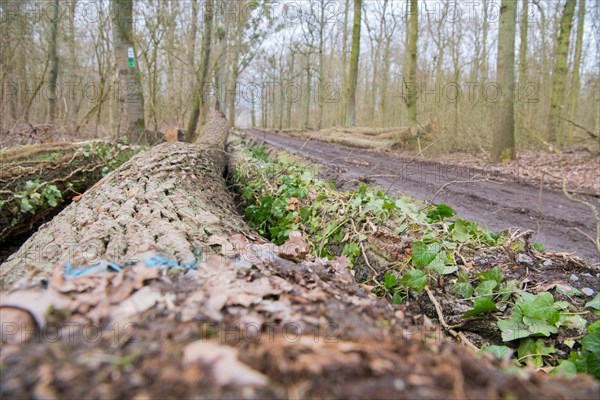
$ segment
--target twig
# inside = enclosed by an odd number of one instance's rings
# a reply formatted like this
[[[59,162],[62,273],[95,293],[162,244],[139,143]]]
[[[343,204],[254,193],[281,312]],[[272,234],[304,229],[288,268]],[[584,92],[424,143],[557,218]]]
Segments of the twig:
[[[436,310],[438,317],[438,319],[443,329],[453,337],[458,340],[464,344],[469,348],[474,351],[479,351],[480,349],[476,346],[461,332],[457,332],[449,326],[447,324],[444,319],[443,312],[439,303],[429,288],[425,288],[426,291],[430,300],[433,304]]]
[[[452,184],[472,183],[481,182],[487,182],[495,184],[504,184],[501,182],[497,182],[486,178],[476,179],[477,175],[467,180],[456,180],[448,182],[447,182],[438,189],[430,201],[431,205],[432,204],[437,196],[447,187]]]
[[[592,131],[586,128],[567,118],[560,116],[559,117],[559,118],[567,122],[584,131],[591,137],[596,140],[600,140],[600,136]]]

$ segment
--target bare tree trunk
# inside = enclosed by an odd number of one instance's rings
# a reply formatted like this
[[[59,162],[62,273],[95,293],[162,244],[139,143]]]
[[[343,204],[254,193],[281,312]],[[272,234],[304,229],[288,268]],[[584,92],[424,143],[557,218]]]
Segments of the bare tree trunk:
[[[356,124],[356,91],[358,76],[358,66],[360,50],[360,42],[361,20],[362,4],[362,0],[354,0],[354,15],[353,22],[352,45],[350,60],[350,67],[347,90],[347,105],[345,127],[354,127]]]
[[[133,39],[133,0],[112,0],[114,48],[119,86],[118,87],[118,99],[120,111],[118,131],[124,133],[129,139],[130,143],[142,144],[147,142],[144,136],[145,125],[144,112],[144,100],[140,74],[136,60]]]
[[[417,81],[416,73],[417,67],[417,55],[418,33],[418,0],[410,0],[410,11],[408,32],[407,55],[407,86],[406,91],[408,118],[409,126],[415,126],[417,123],[417,97],[418,93],[416,89]]]
[[[574,0],[567,0],[564,6],[560,24],[560,32],[556,42],[557,50],[557,55],[555,67],[552,76],[552,89],[550,101],[550,112],[548,122],[548,140],[552,143],[559,143],[563,140],[561,129],[562,125],[560,117],[563,106],[563,100],[565,89],[565,83],[568,66],[567,64],[568,58],[570,38],[576,1]],[[558,135],[561,131],[561,136]]]
[[[237,20],[234,28],[235,42],[233,48],[233,53],[231,63],[231,78],[229,82],[227,98],[228,100],[229,120],[232,126],[236,127],[236,116],[237,84],[239,72],[239,58],[241,49],[243,29],[240,22]]]
[[[347,52],[348,30],[349,0],[345,0],[344,17],[343,23],[342,46],[342,63],[341,67],[342,71],[342,91],[340,113],[340,118],[341,124],[345,124],[346,118],[347,96],[347,89],[348,85],[347,80]]]
[[[192,109],[186,132],[186,141],[193,142],[197,139],[196,131],[199,123],[203,124],[203,120],[206,110],[205,88],[208,81],[208,72],[210,61],[212,33],[212,29],[214,13],[214,3],[208,0],[204,4],[204,24],[202,42],[202,50],[201,63],[194,90]]]
[[[569,118],[572,120],[576,120],[576,113],[580,88],[580,75],[583,41],[583,37],[586,2],[585,0],[579,0],[577,34],[575,52],[575,57],[573,65],[573,72],[571,84],[571,90],[569,100]],[[574,127],[570,123],[567,134],[567,141],[568,145],[571,145],[573,140],[573,131]]]
[[[50,8],[50,29],[49,52],[50,63],[49,80],[49,121],[54,122],[56,118],[57,92],[58,65],[57,42],[57,35],[59,15],[59,0],[54,0]]]
[[[528,40],[529,20],[528,22],[529,15],[528,11],[529,5],[529,0],[522,0],[522,7],[521,18],[519,19],[520,27],[520,37],[519,60],[519,76],[516,88],[516,99],[519,106],[517,114],[518,124],[518,133],[523,132],[524,134],[525,117],[527,113],[527,104],[523,99],[523,94],[527,87],[527,58]]]
[[[495,130],[493,134],[493,142],[491,154],[493,162],[516,159],[516,155],[514,135],[514,92],[513,88],[515,75],[515,68],[514,64],[515,56],[516,10],[516,3],[511,0],[502,0],[500,12],[500,22],[498,42],[497,69],[497,80],[502,92],[502,97],[500,101]]]

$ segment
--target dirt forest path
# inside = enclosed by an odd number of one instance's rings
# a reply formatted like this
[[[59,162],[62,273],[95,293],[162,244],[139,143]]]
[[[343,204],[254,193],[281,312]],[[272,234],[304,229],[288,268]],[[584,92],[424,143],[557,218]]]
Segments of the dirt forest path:
[[[574,252],[579,256],[599,263],[599,257],[594,244],[580,232],[595,236],[596,224],[594,215],[588,207],[567,199],[562,192],[546,188],[541,191],[539,187],[517,181],[513,178],[499,177],[485,181],[477,177],[478,172],[470,168],[448,165],[425,160],[417,160],[388,153],[360,149],[334,144],[254,130],[246,129],[246,134],[276,149],[286,151],[323,165],[327,179],[334,180],[340,186],[350,188],[362,182],[390,189],[390,193],[398,195],[404,193],[420,200],[431,200],[435,195],[434,203],[444,203],[453,208],[461,218],[474,221],[495,231],[511,228],[530,229],[534,231],[533,241],[543,244],[546,250],[553,251]],[[600,199],[588,196],[587,201],[600,208]]]

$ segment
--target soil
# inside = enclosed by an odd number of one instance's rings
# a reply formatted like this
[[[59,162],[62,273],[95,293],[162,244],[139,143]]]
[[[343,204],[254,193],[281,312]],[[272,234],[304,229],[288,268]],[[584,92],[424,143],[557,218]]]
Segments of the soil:
[[[586,235],[596,237],[596,217],[589,206],[570,200],[552,184],[542,186],[518,174],[507,173],[501,169],[488,169],[477,166],[468,166],[418,159],[388,152],[361,149],[313,140],[247,129],[247,135],[277,149],[284,150],[320,164],[327,178],[335,181],[340,188],[352,189],[362,183],[379,186],[395,195],[407,194],[419,200],[446,204],[453,208],[461,218],[473,221],[496,231],[510,229],[533,230],[533,241],[541,243],[547,251],[564,252],[573,252],[578,256],[594,263],[600,262],[600,256],[593,242]],[[600,208],[600,197],[593,195],[577,195],[596,209]]]

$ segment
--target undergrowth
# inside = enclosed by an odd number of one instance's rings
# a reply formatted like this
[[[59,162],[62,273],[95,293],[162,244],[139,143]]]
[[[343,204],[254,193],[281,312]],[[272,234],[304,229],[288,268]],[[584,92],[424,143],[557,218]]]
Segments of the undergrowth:
[[[596,319],[600,312],[600,295],[586,303],[583,309],[568,301],[556,301],[551,292],[535,294],[515,280],[506,280],[499,266],[480,272],[470,270],[460,252],[464,248],[475,250],[503,246],[510,247],[516,254],[524,250],[544,252],[539,244],[530,245],[507,234],[499,234],[457,217],[452,209],[444,204],[426,205],[409,198],[396,198],[363,185],[351,192],[340,192],[332,185],[319,177],[318,170],[301,164],[274,159],[262,147],[250,147],[241,151],[244,161],[234,173],[233,182],[240,189],[246,219],[259,233],[276,244],[285,243],[291,231],[300,231],[311,246],[315,257],[347,256],[354,265],[362,256],[366,260],[365,252],[369,237],[383,227],[392,227],[397,238],[410,238],[403,254],[399,254],[398,261],[385,271],[374,275],[369,283],[373,285],[373,293],[397,304],[410,300],[411,296],[417,294],[442,281],[448,282],[450,294],[472,306],[463,316],[464,320],[493,315],[504,342],[484,347],[481,353],[492,353],[500,358],[511,359],[518,365],[530,365],[570,376],[577,372],[589,373],[600,380],[600,322]],[[580,334],[563,342],[572,350],[568,359],[559,360],[552,339],[564,329],[576,330]],[[583,295],[571,287],[572,292],[562,294],[570,298]],[[595,315],[596,322],[590,324],[581,315]]]

